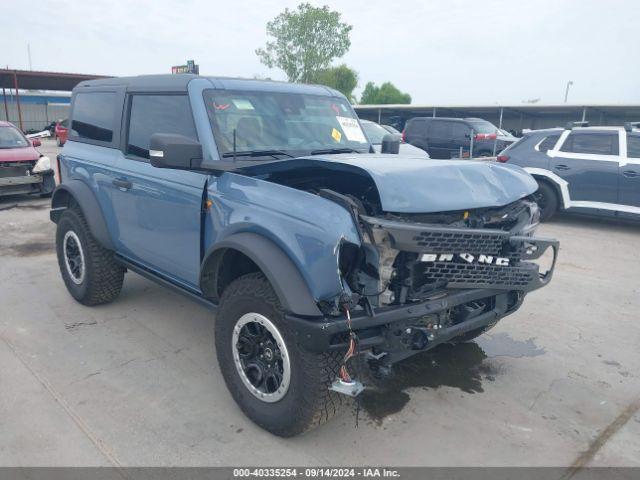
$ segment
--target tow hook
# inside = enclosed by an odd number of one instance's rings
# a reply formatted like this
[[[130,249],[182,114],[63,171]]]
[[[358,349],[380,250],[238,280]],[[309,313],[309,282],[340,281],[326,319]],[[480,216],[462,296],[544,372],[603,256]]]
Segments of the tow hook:
[[[328,389],[351,397],[357,397],[365,388],[361,382],[351,378],[347,368],[347,362],[352,358],[358,354],[358,338],[351,326],[351,319],[348,301],[343,304],[349,332],[349,347],[338,373],[339,374]]]

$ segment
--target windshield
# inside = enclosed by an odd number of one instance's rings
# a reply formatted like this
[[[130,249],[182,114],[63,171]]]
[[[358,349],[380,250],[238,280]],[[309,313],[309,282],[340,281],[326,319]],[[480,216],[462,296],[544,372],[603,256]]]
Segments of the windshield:
[[[381,126],[373,122],[367,121],[362,121],[362,126],[365,132],[371,143],[376,144],[381,144],[384,136],[390,134],[387,130]]]
[[[497,133],[497,129],[494,125],[489,122],[480,120],[470,121],[469,122],[476,133],[487,134],[493,134]]]
[[[401,135],[401,132],[392,126],[388,125],[382,125],[382,127],[390,133],[395,134]]]
[[[29,146],[29,142],[26,139],[16,128],[10,126],[6,127],[0,127],[0,148],[16,148],[25,147]]]
[[[210,90],[205,92],[204,97],[213,132],[220,154],[224,157],[233,156],[235,135],[235,153],[248,152],[255,152],[258,157],[263,150],[265,158],[276,155],[293,156],[304,156],[316,151],[329,153],[333,150],[367,152],[369,148],[368,142],[350,105],[343,99],[325,96],[286,93],[239,91],[218,91]]]

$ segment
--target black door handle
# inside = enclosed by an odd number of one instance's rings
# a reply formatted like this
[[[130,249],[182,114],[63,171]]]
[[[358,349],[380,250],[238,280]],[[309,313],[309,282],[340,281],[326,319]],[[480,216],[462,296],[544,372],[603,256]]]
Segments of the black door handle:
[[[122,189],[128,190],[132,188],[132,183],[129,181],[121,179],[114,179],[112,182],[114,186],[115,186]]]
[[[628,170],[623,172],[623,175],[628,178],[633,178],[640,177],[640,173],[632,170]]]
[[[566,165],[562,164],[560,164],[555,166],[555,169],[563,171],[570,170],[570,167]]]

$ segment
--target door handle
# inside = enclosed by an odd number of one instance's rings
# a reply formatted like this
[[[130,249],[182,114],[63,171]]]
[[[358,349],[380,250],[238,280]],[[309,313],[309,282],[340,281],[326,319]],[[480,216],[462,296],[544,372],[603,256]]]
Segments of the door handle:
[[[121,189],[128,190],[132,188],[132,184],[131,182],[124,179],[117,178],[112,181],[113,185]]]
[[[556,170],[567,171],[565,170],[570,170],[570,167],[566,165],[562,164],[558,164],[560,165],[556,165],[555,168]]]
[[[632,170],[628,170],[623,172],[623,175],[628,178],[635,178],[640,177],[640,173],[637,172]]]

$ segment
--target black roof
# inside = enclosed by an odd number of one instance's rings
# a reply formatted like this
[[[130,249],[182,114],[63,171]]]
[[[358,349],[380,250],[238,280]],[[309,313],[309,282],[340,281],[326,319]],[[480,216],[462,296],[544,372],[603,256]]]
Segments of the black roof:
[[[189,82],[198,79],[203,79],[210,82],[212,87],[233,90],[250,90],[283,92],[344,97],[341,93],[326,86],[292,83],[269,80],[247,79],[227,77],[212,77],[189,74],[160,74],[158,75],[146,75],[126,77],[118,77],[80,82],[75,90],[88,87],[107,87],[114,86],[125,87],[129,91],[186,91]]]

